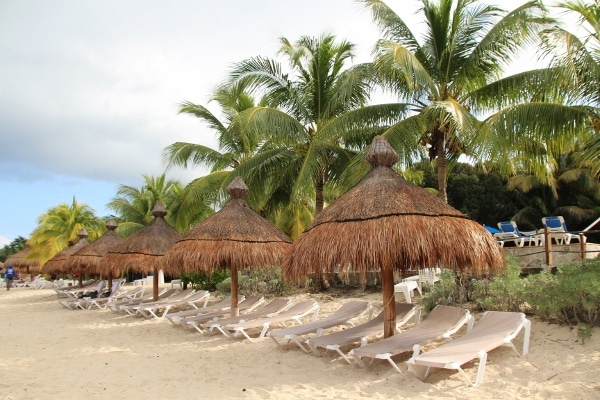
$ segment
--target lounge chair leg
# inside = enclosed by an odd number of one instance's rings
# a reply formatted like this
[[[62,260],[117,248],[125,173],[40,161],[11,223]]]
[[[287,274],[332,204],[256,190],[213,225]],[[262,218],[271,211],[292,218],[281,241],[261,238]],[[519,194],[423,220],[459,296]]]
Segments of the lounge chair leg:
[[[396,363],[392,360],[391,355],[392,354],[387,354],[385,358],[390,364],[398,373],[403,374],[403,372]]]

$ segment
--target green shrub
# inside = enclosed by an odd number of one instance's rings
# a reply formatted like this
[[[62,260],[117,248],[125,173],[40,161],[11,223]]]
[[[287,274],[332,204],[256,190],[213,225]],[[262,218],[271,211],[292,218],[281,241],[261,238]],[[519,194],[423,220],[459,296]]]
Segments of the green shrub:
[[[596,327],[600,322],[600,259],[586,260],[587,261],[559,265],[555,274],[544,272],[527,278],[527,286],[523,293],[523,299],[534,313],[548,320],[572,326],[580,326],[587,323],[590,327]]]
[[[213,291],[217,290],[217,285],[229,276],[227,270],[217,270],[211,274],[207,274],[202,272],[184,273],[181,274],[180,277],[184,285],[190,285],[193,289]]]
[[[490,279],[473,279],[471,291],[469,297],[480,307],[484,310],[505,311],[522,311],[523,307],[523,301],[522,296],[525,286],[525,280],[520,277],[521,268],[516,257],[507,257],[507,269],[502,273]]]
[[[247,295],[263,295],[268,294],[277,296],[283,294],[286,290],[286,286],[282,274],[282,270],[276,267],[244,271],[238,271],[238,292]],[[231,293],[231,278],[229,277],[216,286],[216,290],[222,293]]]
[[[460,281],[457,275],[453,270],[447,269],[443,269],[440,275],[440,281],[431,286],[429,291],[424,294],[420,302],[424,307],[427,312],[431,311],[437,304],[446,305],[456,305],[464,302],[460,293],[462,292],[459,286]],[[459,301],[460,297],[463,301]]]

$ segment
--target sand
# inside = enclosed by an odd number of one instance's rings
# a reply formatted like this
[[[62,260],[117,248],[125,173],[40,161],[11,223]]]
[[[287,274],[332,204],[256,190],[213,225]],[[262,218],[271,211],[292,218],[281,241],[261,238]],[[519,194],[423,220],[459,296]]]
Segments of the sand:
[[[52,289],[15,288],[10,291],[0,290],[0,319],[2,323],[2,343],[0,357],[0,399],[232,399],[388,399],[392,398],[499,399],[529,398],[536,399],[600,399],[600,333],[596,333],[582,345],[574,330],[533,320],[530,354],[521,358],[506,346],[490,352],[483,384],[478,388],[469,387],[457,372],[445,370],[435,372],[424,383],[410,373],[398,374],[386,361],[377,360],[366,368],[348,364],[332,351],[320,356],[303,353],[295,344],[280,346],[268,338],[258,343],[216,335],[208,336],[175,326],[165,320],[147,320],[106,310],[68,310],[58,303],[59,298]],[[332,297],[326,294],[313,295],[301,294],[294,299],[315,298],[321,306],[320,316],[325,316],[349,299]],[[381,310],[380,294],[369,294],[360,297],[372,301],[377,311]],[[477,361],[465,365],[467,374],[475,376]],[[403,370],[409,353],[395,357]],[[514,343],[520,350],[523,338],[521,333]]]

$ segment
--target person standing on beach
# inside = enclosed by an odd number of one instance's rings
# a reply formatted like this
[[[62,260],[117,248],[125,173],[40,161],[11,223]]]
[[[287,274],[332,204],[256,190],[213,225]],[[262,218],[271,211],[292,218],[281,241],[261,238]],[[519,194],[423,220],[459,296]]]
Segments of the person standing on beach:
[[[8,291],[12,285],[13,280],[15,275],[15,270],[14,270],[12,265],[9,265],[5,272],[6,287]]]

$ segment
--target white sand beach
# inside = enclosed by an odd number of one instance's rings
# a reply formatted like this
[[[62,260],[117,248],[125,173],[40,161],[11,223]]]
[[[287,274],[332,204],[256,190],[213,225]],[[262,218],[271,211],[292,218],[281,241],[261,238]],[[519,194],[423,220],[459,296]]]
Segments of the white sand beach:
[[[366,368],[348,364],[331,351],[321,357],[304,353],[295,345],[279,346],[268,338],[259,343],[227,338],[221,335],[207,336],[175,326],[165,320],[148,320],[103,310],[68,310],[58,303],[58,297],[52,289],[15,288],[10,291],[0,290],[0,318],[2,322],[0,362],[0,399],[194,399],[389,399],[393,398],[500,399],[530,398],[535,399],[600,399],[600,334],[598,330],[583,345],[573,330],[533,319],[530,354],[520,359],[509,347],[498,348],[489,354],[483,384],[477,388],[469,387],[457,372],[445,370],[435,372],[424,383],[410,373],[398,374],[386,361],[378,360]],[[313,297],[321,306],[320,318],[327,315],[350,298],[333,298],[327,294],[311,295],[305,294],[294,299]],[[377,312],[381,309],[381,295],[369,294],[361,298],[371,300]],[[476,374],[477,362],[466,364],[466,372],[472,376]],[[409,358],[409,353],[397,357],[400,367],[406,371],[404,360]],[[518,350],[522,349],[522,332],[514,342]]]

